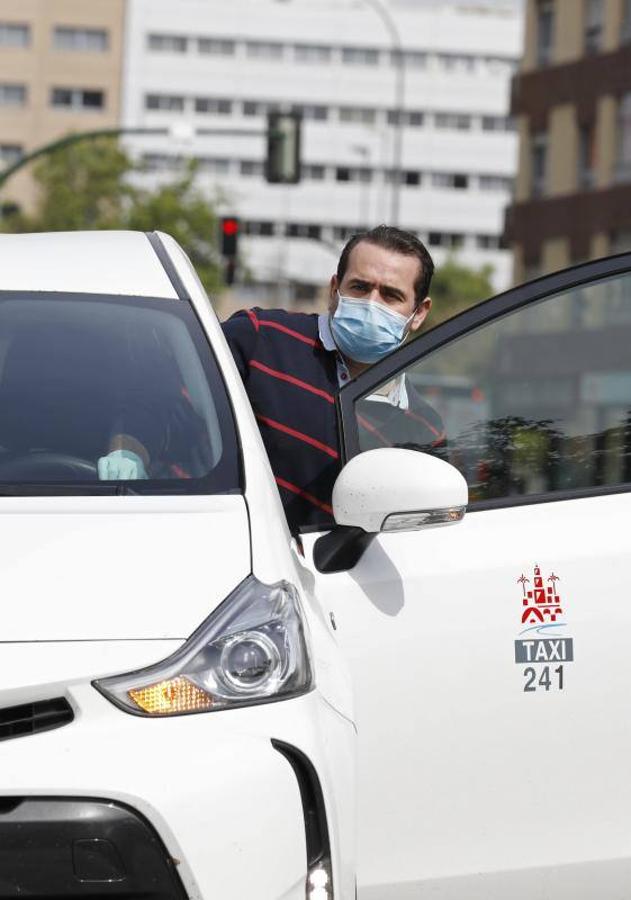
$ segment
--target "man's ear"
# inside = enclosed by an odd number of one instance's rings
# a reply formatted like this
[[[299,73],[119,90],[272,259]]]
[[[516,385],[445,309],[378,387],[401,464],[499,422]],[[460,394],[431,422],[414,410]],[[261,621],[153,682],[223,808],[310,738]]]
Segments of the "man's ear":
[[[330,313],[333,314],[334,313],[338,303],[337,294],[339,286],[336,273],[330,278],[329,291],[329,299],[328,308]]]
[[[411,323],[409,331],[413,332],[419,329],[431,310],[432,305],[432,301],[430,297],[426,297],[418,306]]]

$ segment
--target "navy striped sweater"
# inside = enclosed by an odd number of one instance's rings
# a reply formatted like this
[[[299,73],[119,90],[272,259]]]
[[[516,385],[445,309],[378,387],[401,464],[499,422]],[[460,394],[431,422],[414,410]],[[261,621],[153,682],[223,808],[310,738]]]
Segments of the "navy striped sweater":
[[[326,350],[319,339],[318,315],[255,308],[237,312],[222,325],[258,422],[291,529],[296,531],[305,526],[330,527],[333,523],[331,499],[333,485],[341,466],[335,400],[339,388],[335,352]],[[401,411],[385,403],[375,403],[373,413],[363,408],[359,421],[364,432],[363,447],[401,444],[418,447],[439,444],[443,438],[440,418],[415,395],[410,401],[410,409],[403,418]],[[395,416],[406,419],[402,428]]]

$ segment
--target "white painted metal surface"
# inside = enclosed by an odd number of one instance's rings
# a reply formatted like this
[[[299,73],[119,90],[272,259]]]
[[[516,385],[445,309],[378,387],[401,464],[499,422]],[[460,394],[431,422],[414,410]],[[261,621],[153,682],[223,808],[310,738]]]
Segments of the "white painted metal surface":
[[[105,232],[75,232],[69,233],[0,235],[0,268],[2,272],[2,290],[88,292],[107,294],[173,298],[177,295],[146,236],[142,233],[109,231]]]
[[[631,737],[627,698],[630,666],[627,640],[631,627],[628,514],[629,494],[470,513],[454,528],[378,536],[353,571],[332,575],[314,573],[316,593],[325,608],[334,612],[340,645],[351,666],[358,733],[358,883],[360,900],[407,900],[430,897],[445,900],[587,900],[626,897],[631,871],[631,784],[628,777]],[[563,664],[564,687],[525,693],[524,666],[515,665],[514,640],[523,629],[521,572],[532,580],[535,564],[547,578],[556,572],[575,661],[553,661],[551,675]]]
[[[387,517],[399,513],[442,510],[455,507],[465,507],[468,501],[468,490],[466,480],[453,466],[436,457],[403,448],[380,448],[359,454],[348,462],[336,480],[333,491],[333,508],[336,522],[340,525],[361,527],[367,533],[376,533],[381,530]]]

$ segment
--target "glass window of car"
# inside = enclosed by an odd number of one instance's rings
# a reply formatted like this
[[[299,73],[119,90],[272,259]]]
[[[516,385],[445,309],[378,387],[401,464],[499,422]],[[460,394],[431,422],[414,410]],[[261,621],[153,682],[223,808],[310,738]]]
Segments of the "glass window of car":
[[[221,493],[239,488],[239,456],[232,417],[222,381],[207,342],[190,306],[182,301],[79,295],[18,294],[0,292],[0,494],[11,486],[10,493],[102,493],[109,484],[98,480],[97,461],[119,445],[143,455],[148,478],[113,486],[141,493]]]
[[[354,401],[353,409],[359,452],[379,446],[404,446],[442,456],[458,468],[468,480],[471,501],[509,502],[576,492],[631,489],[631,274],[622,274],[580,286],[528,304],[465,333],[413,363]]]

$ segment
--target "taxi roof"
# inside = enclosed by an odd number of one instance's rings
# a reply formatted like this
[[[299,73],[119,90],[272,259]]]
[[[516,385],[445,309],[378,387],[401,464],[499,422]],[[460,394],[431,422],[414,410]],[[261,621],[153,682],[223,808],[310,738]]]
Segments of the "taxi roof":
[[[0,234],[0,291],[41,291],[127,295],[177,299],[177,293],[147,234],[141,232],[121,231],[93,231],[17,234]]]

